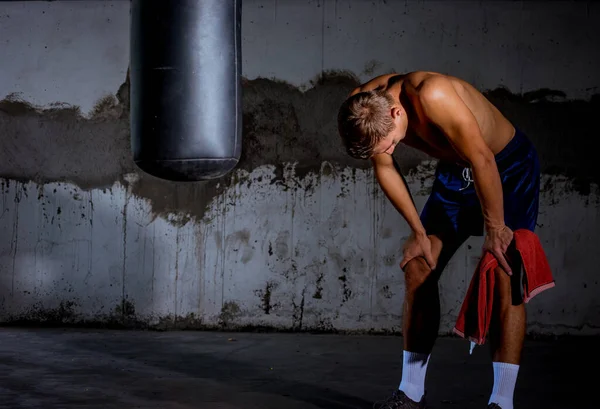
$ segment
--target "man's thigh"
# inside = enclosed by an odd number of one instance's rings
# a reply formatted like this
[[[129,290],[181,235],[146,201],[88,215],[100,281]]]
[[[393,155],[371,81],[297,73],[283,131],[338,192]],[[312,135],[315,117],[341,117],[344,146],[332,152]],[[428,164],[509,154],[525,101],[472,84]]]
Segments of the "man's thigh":
[[[421,221],[431,241],[432,249],[432,254],[436,263],[436,268],[433,274],[439,278],[450,260],[458,249],[469,236],[458,232],[457,217],[461,208],[452,205],[445,202],[433,192],[426,204],[421,214]]]
[[[438,170],[432,191],[420,215],[421,221],[432,243],[432,249],[433,255],[436,260],[436,272],[438,276],[442,273],[449,261],[457,250],[464,242],[472,234],[470,224],[477,224],[477,220],[461,220],[464,212],[464,207],[461,203],[461,197],[460,193],[450,190],[444,182],[444,179],[447,175]]]
[[[452,233],[448,234],[437,233],[439,234],[429,236],[432,244],[432,250],[434,258],[436,262],[436,269],[432,272],[439,280],[439,278],[445,269],[447,265],[458,249],[468,237],[459,237]]]

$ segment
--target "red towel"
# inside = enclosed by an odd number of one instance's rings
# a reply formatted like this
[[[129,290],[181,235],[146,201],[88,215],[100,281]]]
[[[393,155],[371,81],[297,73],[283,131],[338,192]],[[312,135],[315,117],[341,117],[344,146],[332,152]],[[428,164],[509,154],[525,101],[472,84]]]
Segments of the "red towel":
[[[495,278],[494,271],[498,264],[497,260],[490,252],[486,252],[479,263],[471,281],[461,308],[454,330],[458,335],[480,345],[484,344],[490,323],[493,303]],[[545,290],[554,287],[555,284],[549,264],[539,239],[535,233],[525,229],[519,229],[514,232],[515,246],[521,256],[523,263],[523,285],[524,303],[528,302],[535,296]]]

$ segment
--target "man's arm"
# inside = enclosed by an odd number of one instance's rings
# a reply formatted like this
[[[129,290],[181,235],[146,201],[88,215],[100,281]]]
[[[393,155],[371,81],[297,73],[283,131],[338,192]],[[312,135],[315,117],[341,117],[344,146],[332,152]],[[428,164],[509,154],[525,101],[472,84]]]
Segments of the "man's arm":
[[[470,164],[473,172],[475,188],[481,204],[486,230],[492,241],[490,249],[498,259],[502,267],[510,274],[510,269],[503,256],[509,243],[505,243],[505,234],[503,195],[501,180],[494,155],[483,139],[480,129],[475,117],[460,97],[448,79],[441,77],[435,77],[428,80],[421,88],[420,99],[424,111],[427,116],[446,136],[460,157]]]
[[[417,242],[421,245],[424,257],[431,268],[435,268],[435,262],[432,256],[430,244],[425,230],[404,179],[395,166],[392,156],[387,154],[379,154],[372,157],[372,161],[376,178],[381,188],[389,200],[398,211],[402,215],[409,225]],[[404,265],[409,260],[405,255],[406,262],[403,262]],[[402,269],[405,266],[401,265]],[[422,243],[427,242],[427,244]]]
[[[498,227],[504,225],[503,202],[503,197],[501,181],[493,153],[489,148],[482,137],[480,129],[475,117],[456,92],[449,80],[441,77],[434,77],[422,86],[420,98],[425,114],[446,136],[458,154],[471,165],[476,187],[482,206],[486,227]]]

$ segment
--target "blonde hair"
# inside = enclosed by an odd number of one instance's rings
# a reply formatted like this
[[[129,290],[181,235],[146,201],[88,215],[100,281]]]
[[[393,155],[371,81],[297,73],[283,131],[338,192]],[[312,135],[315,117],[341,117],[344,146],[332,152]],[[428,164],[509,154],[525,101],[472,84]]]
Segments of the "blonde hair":
[[[341,106],[338,113],[338,130],[348,154],[357,159],[367,159],[372,156],[375,146],[393,130],[394,124],[390,111],[394,101],[387,91],[379,90],[360,92],[348,98]]]

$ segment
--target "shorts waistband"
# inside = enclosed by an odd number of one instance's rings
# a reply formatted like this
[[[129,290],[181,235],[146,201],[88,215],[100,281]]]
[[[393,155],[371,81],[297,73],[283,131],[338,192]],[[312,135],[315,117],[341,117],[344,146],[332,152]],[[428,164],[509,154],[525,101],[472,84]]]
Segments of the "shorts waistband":
[[[523,148],[529,148],[530,142],[526,135],[522,132],[519,128],[515,127],[515,133],[513,137],[505,147],[499,152],[495,156],[496,162],[502,162],[510,158],[514,154],[519,152]]]
[[[501,174],[516,163],[523,162],[530,155],[533,145],[526,135],[519,129],[515,127],[515,133],[513,137],[503,149],[495,155],[495,159],[498,169]],[[443,163],[438,166],[438,176],[442,173],[448,175],[453,175],[461,180],[464,184],[458,191],[462,191],[471,186],[474,182],[471,167],[454,164]]]

